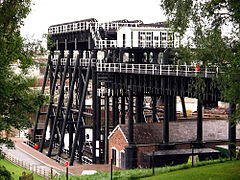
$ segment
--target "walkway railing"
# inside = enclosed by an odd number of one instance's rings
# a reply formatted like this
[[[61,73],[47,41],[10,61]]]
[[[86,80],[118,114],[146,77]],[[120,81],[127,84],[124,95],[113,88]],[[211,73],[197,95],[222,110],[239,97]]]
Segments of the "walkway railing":
[[[219,68],[217,67],[202,67],[200,68],[193,65],[173,65],[151,64],[144,64],[122,63],[104,63],[103,61],[95,59],[96,60],[92,60],[93,63],[96,63],[96,67],[98,72],[116,72],[121,73],[142,74],[160,75],[175,76],[194,77],[199,76],[204,77],[206,78],[215,76],[219,73]],[[81,58],[80,61],[79,66],[82,66],[87,67],[90,61],[90,58]],[[72,58],[70,60],[70,65],[74,67],[76,59]],[[61,65],[65,65],[66,61],[66,58],[62,58],[61,61]],[[57,59],[52,59],[53,65],[56,65]]]
[[[175,76],[195,76],[199,75],[205,77],[205,78],[215,76],[219,71],[218,67],[211,67],[213,68],[205,67],[201,67],[201,69],[200,70],[195,67],[196,66],[190,65],[171,65],[151,64],[138,64],[118,63],[98,63],[96,64],[97,68],[97,72],[117,72],[121,73],[142,74],[160,75]]]
[[[40,167],[38,166],[25,161],[21,160],[10,154],[5,154],[5,159],[12,163],[25,169],[32,172],[33,173],[45,178],[49,179],[52,178],[57,178],[59,175],[59,173],[53,169],[51,168],[46,168]]]
[[[90,26],[95,29],[103,28],[105,30],[117,30],[121,28],[122,27],[137,27],[141,24],[143,23],[139,22],[109,22],[105,23],[86,21],[78,21],[80,22],[75,22],[64,24],[57,25],[49,27],[48,32],[48,34],[55,34],[71,32],[82,31],[86,31],[90,29]]]

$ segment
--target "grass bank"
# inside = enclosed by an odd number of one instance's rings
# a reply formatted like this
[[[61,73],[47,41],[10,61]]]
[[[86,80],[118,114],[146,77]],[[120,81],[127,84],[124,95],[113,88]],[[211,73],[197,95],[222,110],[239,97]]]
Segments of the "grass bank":
[[[22,173],[25,172],[28,174],[31,174],[31,172],[26,170],[27,169],[24,169],[13,164],[6,160],[2,159],[0,159],[0,166],[5,166],[5,167],[11,174],[13,179],[15,180],[19,180],[19,176],[22,176]],[[33,175],[34,179],[35,180],[45,180],[45,178],[43,178],[35,174]]]
[[[157,179],[166,180],[170,179],[173,180],[186,180],[190,179],[199,180],[205,179],[218,180],[228,180],[226,179],[239,180],[240,178],[240,160],[236,161],[230,161],[222,163],[215,164],[203,166],[201,167],[196,167],[188,169],[180,170],[172,172],[161,174],[159,175],[146,178],[142,178],[142,179],[147,180],[153,180]]]
[[[153,176],[152,171],[152,169],[138,169],[128,170],[114,171],[113,174],[113,179],[117,180],[118,179],[124,180],[141,179],[147,178],[152,179],[162,179],[162,175],[164,179],[171,179],[175,177],[179,179],[178,175],[184,173],[182,172],[186,172],[186,175],[181,178],[184,179],[195,179],[194,173],[196,175],[196,179],[208,179],[214,177],[212,176],[217,177],[214,179],[219,179],[219,175],[222,177],[226,179],[230,179],[232,178],[225,178],[228,177],[234,177],[233,180],[236,176],[238,180],[239,178],[240,180],[240,160],[229,161],[226,159],[221,159],[217,160],[203,161],[196,164],[195,164],[193,168],[192,169],[191,164],[183,164],[174,166],[170,166],[159,168],[155,168],[155,175],[157,176]],[[68,179],[72,180],[94,180],[96,179],[101,180],[110,179],[110,172],[100,172],[96,174],[89,176],[73,176]],[[198,173],[200,174],[197,173],[203,170],[200,168],[206,169],[204,173]],[[59,179],[63,180],[66,178],[64,177],[60,178]],[[206,174],[206,176],[205,177],[202,175]],[[220,175],[220,172],[224,174]]]

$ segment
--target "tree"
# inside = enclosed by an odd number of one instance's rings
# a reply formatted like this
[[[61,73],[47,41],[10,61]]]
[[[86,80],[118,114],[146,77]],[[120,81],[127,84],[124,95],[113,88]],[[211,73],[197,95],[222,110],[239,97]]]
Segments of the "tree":
[[[14,129],[20,130],[26,128],[31,127],[31,123],[27,114],[30,113],[35,112],[38,106],[43,103],[45,99],[43,95],[39,92],[32,90],[31,88],[35,82],[34,79],[29,78],[27,74],[28,70],[33,64],[32,60],[32,56],[36,51],[36,46],[33,47],[31,43],[25,43],[25,39],[21,37],[20,32],[20,28],[23,24],[24,17],[25,19],[30,12],[31,0],[5,0],[0,2],[0,132],[6,131],[6,135],[1,133],[0,138],[0,145],[5,144],[10,147],[13,146],[13,142],[8,138],[7,134],[10,134]],[[18,74],[14,70],[16,66],[21,70]]]
[[[213,80],[213,85],[219,89],[223,100],[235,104],[240,104],[240,59],[240,0],[204,0],[206,1],[198,0],[161,0],[161,6],[173,27],[180,35],[183,40],[187,35],[188,39],[186,43],[180,47],[180,51],[176,54],[177,58],[187,63],[194,62],[209,67],[207,68],[218,67],[223,73],[218,73],[217,78]],[[240,108],[237,108],[234,115],[232,116],[232,120],[236,123],[240,121]]]

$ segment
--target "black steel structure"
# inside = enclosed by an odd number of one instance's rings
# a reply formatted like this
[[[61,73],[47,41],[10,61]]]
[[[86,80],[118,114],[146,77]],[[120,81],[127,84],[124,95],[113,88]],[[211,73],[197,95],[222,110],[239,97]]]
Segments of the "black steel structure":
[[[193,65],[173,65],[169,59],[171,50],[175,45],[171,42],[164,42],[159,40],[154,47],[154,33],[149,29],[144,36],[140,36],[145,32],[146,26],[151,26],[148,28],[165,28],[165,24],[160,23],[145,25],[140,21],[133,21],[123,20],[105,23],[99,23],[94,18],[85,20],[57,25],[51,26],[49,29],[50,38],[54,45],[48,58],[42,91],[44,92],[47,80],[50,84],[50,103],[49,101],[47,112],[38,111],[34,128],[34,138],[37,134],[39,119],[42,115],[45,117],[44,126],[40,143],[40,152],[43,152],[44,148],[47,147],[47,156],[57,155],[57,159],[64,157],[63,152],[69,156],[71,166],[76,159],[81,163],[108,163],[109,156],[108,143],[108,136],[110,131],[119,124],[123,124],[128,123],[128,136],[129,144],[125,147],[126,153],[126,168],[131,169],[137,167],[137,150],[133,140],[133,123],[146,123],[143,112],[145,96],[152,99],[152,118],[154,123],[160,120],[156,113],[160,110],[155,107],[159,98],[164,102],[163,139],[163,148],[168,148],[172,146],[169,143],[169,122],[176,120],[176,96],[180,96],[184,105],[183,97],[190,97],[201,98],[202,101],[215,102],[219,100],[218,92],[210,87],[211,79],[216,73],[216,69],[201,68],[201,71],[197,71]],[[128,47],[127,42],[127,35],[121,34],[123,44],[118,44],[118,38],[120,30],[130,28],[135,30],[131,35],[138,34],[138,41],[139,43],[137,47],[132,43],[132,47]],[[207,85],[204,94],[196,94],[191,85],[196,76],[203,77]],[[199,100],[198,107],[197,134],[196,141],[202,142],[202,102]],[[69,145],[66,149],[64,140],[69,141]],[[47,131],[50,135],[50,139],[46,138]],[[184,116],[186,116],[186,110],[183,105]],[[57,149],[57,154],[53,153],[53,148]],[[160,37],[164,38],[160,31]],[[234,138],[230,137],[233,142]]]

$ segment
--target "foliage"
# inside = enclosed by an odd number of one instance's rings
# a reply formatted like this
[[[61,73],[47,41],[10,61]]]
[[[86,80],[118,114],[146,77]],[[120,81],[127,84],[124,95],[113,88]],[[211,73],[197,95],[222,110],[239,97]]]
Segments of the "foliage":
[[[0,125],[0,133],[4,130],[6,134],[0,134],[0,144],[6,144],[9,146],[13,146],[13,142],[9,139],[8,135],[12,133],[12,131],[16,129],[20,130],[31,126],[31,123],[26,113],[36,112],[35,111],[38,105],[42,104],[45,98],[40,92],[34,91],[31,88],[35,81],[28,76],[27,71],[32,65],[32,57],[39,49],[39,45],[36,49],[36,44],[26,41],[20,34],[20,28],[23,24],[23,20],[30,12],[31,0],[5,0],[0,3],[0,73]]]
[[[240,95],[239,91],[240,87],[240,40],[239,42],[240,34],[240,0],[208,0],[204,1],[200,0],[161,0],[161,6],[176,32],[178,32],[185,43],[180,47],[179,51],[176,55],[181,61],[181,63],[189,63],[194,62],[209,68],[213,68],[217,71],[218,69],[218,75],[212,86],[220,90],[222,100],[236,104],[240,104]],[[239,120],[240,114],[239,107],[232,119],[236,121],[235,122]]]
[[[7,180],[11,180],[12,176],[11,178],[11,173],[10,172],[6,170],[5,166],[0,166],[0,177],[3,179]]]
[[[26,169],[19,167],[15,165],[4,159],[1,159],[0,162],[0,166],[4,166],[8,171],[11,175],[12,178],[15,179],[19,180],[19,176],[22,176],[24,172],[26,174],[31,174],[31,172],[26,170]],[[43,180],[46,179],[35,174],[33,174],[33,176],[34,180]],[[2,178],[0,175],[0,179]]]

